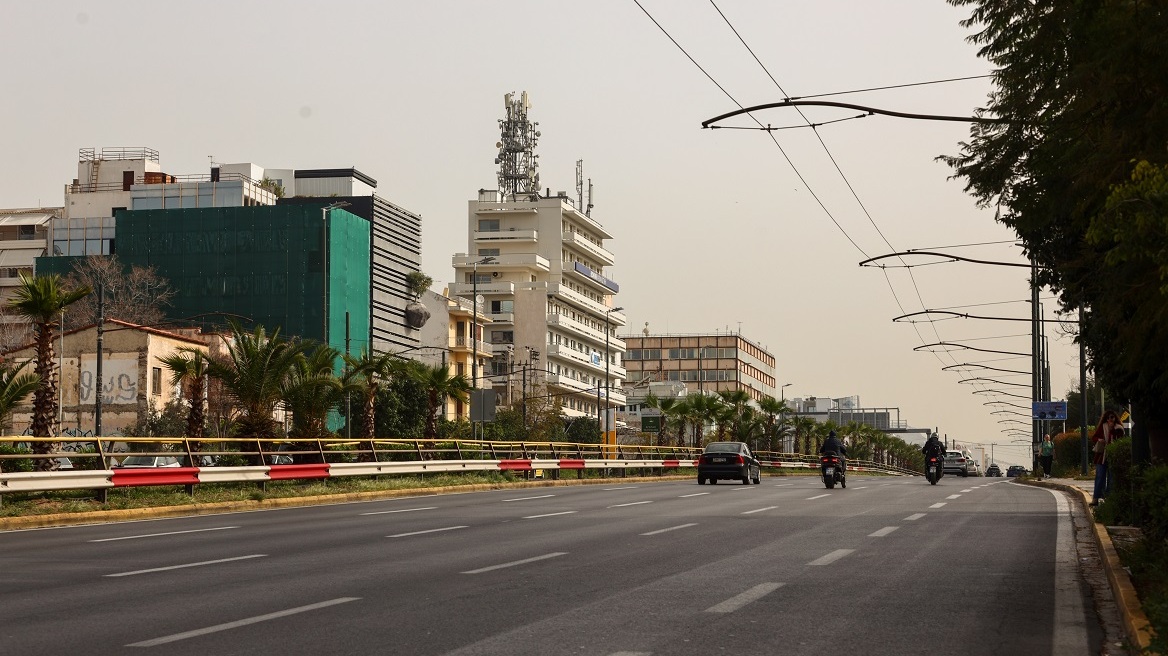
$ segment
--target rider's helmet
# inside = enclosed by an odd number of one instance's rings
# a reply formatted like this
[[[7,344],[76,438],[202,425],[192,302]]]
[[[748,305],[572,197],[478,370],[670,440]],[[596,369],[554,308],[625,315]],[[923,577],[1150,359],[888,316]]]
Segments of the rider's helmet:
[[[836,437],[836,433],[834,430],[830,430],[828,436],[828,438],[834,438]]]

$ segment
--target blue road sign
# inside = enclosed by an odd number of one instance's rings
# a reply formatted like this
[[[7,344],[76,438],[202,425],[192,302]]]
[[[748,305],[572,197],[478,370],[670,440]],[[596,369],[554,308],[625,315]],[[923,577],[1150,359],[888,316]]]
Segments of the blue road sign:
[[[1067,419],[1067,401],[1045,401],[1043,402],[1033,402],[1032,415],[1033,419],[1063,421]]]

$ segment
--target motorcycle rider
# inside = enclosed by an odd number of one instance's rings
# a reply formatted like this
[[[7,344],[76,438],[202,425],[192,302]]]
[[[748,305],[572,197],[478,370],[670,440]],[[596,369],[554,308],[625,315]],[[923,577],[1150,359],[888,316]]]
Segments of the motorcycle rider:
[[[841,479],[846,478],[846,447],[843,442],[837,436],[834,430],[831,430],[819,451],[820,455],[829,454],[837,455],[840,460],[840,467]]]
[[[938,458],[938,479],[943,477],[945,446],[940,440],[936,432],[934,432],[929,437],[922,449],[927,463],[927,459],[934,456]]]

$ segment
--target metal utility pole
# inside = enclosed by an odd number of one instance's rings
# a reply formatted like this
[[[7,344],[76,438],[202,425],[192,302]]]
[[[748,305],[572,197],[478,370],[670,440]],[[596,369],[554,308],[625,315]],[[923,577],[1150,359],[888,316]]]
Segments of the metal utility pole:
[[[97,346],[95,370],[95,392],[94,431],[95,437],[102,437],[102,410],[104,391],[103,366],[104,298],[104,284],[99,282],[98,291],[98,314],[96,330],[97,338]]]
[[[495,257],[489,256],[473,262],[472,273],[472,328],[471,332],[472,350],[472,376],[471,380],[472,398],[471,416],[472,420],[472,439],[478,439],[478,424],[475,420],[476,400],[480,405],[482,400],[478,392],[478,360],[477,356],[479,300],[477,292],[477,265],[482,264],[487,264],[495,261]]]

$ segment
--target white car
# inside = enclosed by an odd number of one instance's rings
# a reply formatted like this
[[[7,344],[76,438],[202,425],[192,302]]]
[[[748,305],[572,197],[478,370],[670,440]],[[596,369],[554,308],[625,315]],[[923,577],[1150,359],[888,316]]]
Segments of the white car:
[[[945,474],[957,474],[964,477],[969,476],[978,476],[977,463],[967,451],[951,450],[947,450],[944,459],[943,470]]]
[[[155,456],[132,455],[124,457],[119,464],[113,465],[113,468],[138,468],[181,467],[182,463],[179,457],[171,456]]]

